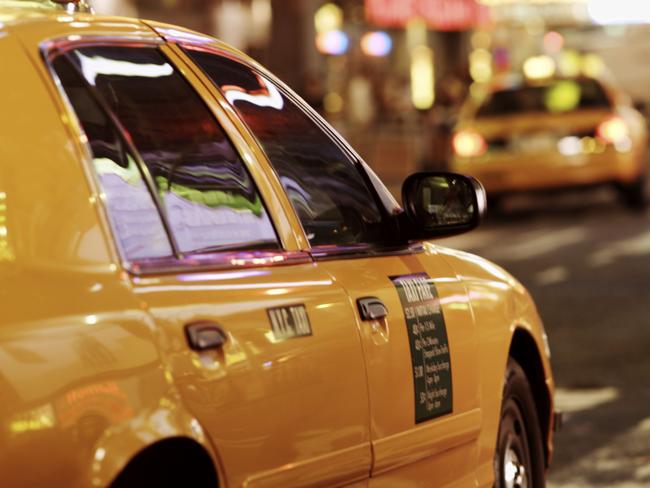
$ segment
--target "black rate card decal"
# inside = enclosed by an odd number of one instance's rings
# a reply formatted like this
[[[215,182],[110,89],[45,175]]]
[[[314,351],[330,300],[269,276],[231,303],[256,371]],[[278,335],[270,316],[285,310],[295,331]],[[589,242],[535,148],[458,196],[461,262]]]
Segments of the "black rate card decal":
[[[305,306],[301,304],[289,306],[267,309],[268,316],[270,320],[271,326],[274,336],[278,340],[282,340],[312,335],[312,330]]]
[[[451,412],[453,407],[452,396],[452,379],[450,353],[445,323],[435,284],[425,272],[411,275],[401,276],[391,278],[398,291],[405,317],[409,340],[412,363],[415,399],[415,422],[420,423]]]

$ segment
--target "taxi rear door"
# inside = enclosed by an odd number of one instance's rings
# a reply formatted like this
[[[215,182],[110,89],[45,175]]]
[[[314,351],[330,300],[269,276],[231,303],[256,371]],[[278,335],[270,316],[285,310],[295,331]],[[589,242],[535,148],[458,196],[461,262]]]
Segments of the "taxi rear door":
[[[367,386],[360,340],[346,291],[305,253],[296,251],[295,237],[262,170],[244,140],[231,125],[228,137],[220,125],[229,123],[217,106],[205,104],[193,87],[173,63],[174,53],[151,42],[125,43],[79,39],[79,45],[67,43],[47,57],[82,128],[80,140],[87,140],[91,168],[106,208],[114,236],[141,307],[153,316],[171,394],[178,391],[178,407],[187,408],[196,418],[195,430],[209,434],[218,454],[225,486],[287,486],[340,485],[367,480],[371,464]]]

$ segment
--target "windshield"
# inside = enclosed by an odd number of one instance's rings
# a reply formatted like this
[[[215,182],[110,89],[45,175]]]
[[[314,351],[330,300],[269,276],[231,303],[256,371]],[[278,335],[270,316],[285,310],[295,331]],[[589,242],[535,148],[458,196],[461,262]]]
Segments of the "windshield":
[[[540,86],[526,86],[494,92],[483,104],[478,111],[478,117],[496,117],[531,112],[563,113],[583,109],[611,108],[611,104],[601,85],[596,80],[587,79],[583,80],[559,80]]]

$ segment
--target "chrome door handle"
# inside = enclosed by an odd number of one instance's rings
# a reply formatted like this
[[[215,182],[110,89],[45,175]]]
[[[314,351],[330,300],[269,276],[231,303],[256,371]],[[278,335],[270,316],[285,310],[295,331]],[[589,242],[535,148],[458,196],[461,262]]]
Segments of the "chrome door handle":
[[[203,351],[211,349],[220,349],[227,341],[227,335],[223,329],[216,323],[208,321],[201,321],[188,324],[185,327],[186,338],[191,349],[198,351]]]
[[[380,299],[375,297],[365,297],[357,299],[357,304],[359,311],[362,320],[366,321],[379,320],[388,316],[388,309]]]

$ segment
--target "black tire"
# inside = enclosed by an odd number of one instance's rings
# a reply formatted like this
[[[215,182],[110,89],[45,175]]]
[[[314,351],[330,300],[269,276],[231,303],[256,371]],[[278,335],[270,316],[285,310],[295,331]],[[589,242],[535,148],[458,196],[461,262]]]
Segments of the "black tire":
[[[625,206],[633,210],[642,210],[646,208],[648,203],[648,199],[646,189],[646,180],[645,176],[641,176],[632,182],[624,184],[623,183],[616,185]]]
[[[186,487],[199,488],[218,488],[219,484],[216,471],[208,454],[193,441],[181,438],[168,441],[163,441],[159,444],[149,447],[135,457],[111,484],[109,488],[182,488]]]
[[[498,436],[494,461],[495,475],[495,488],[541,488],[545,486],[545,466],[541,430],[530,385],[522,368],[514,359],[509,358],[505,376],[505,381]]]

